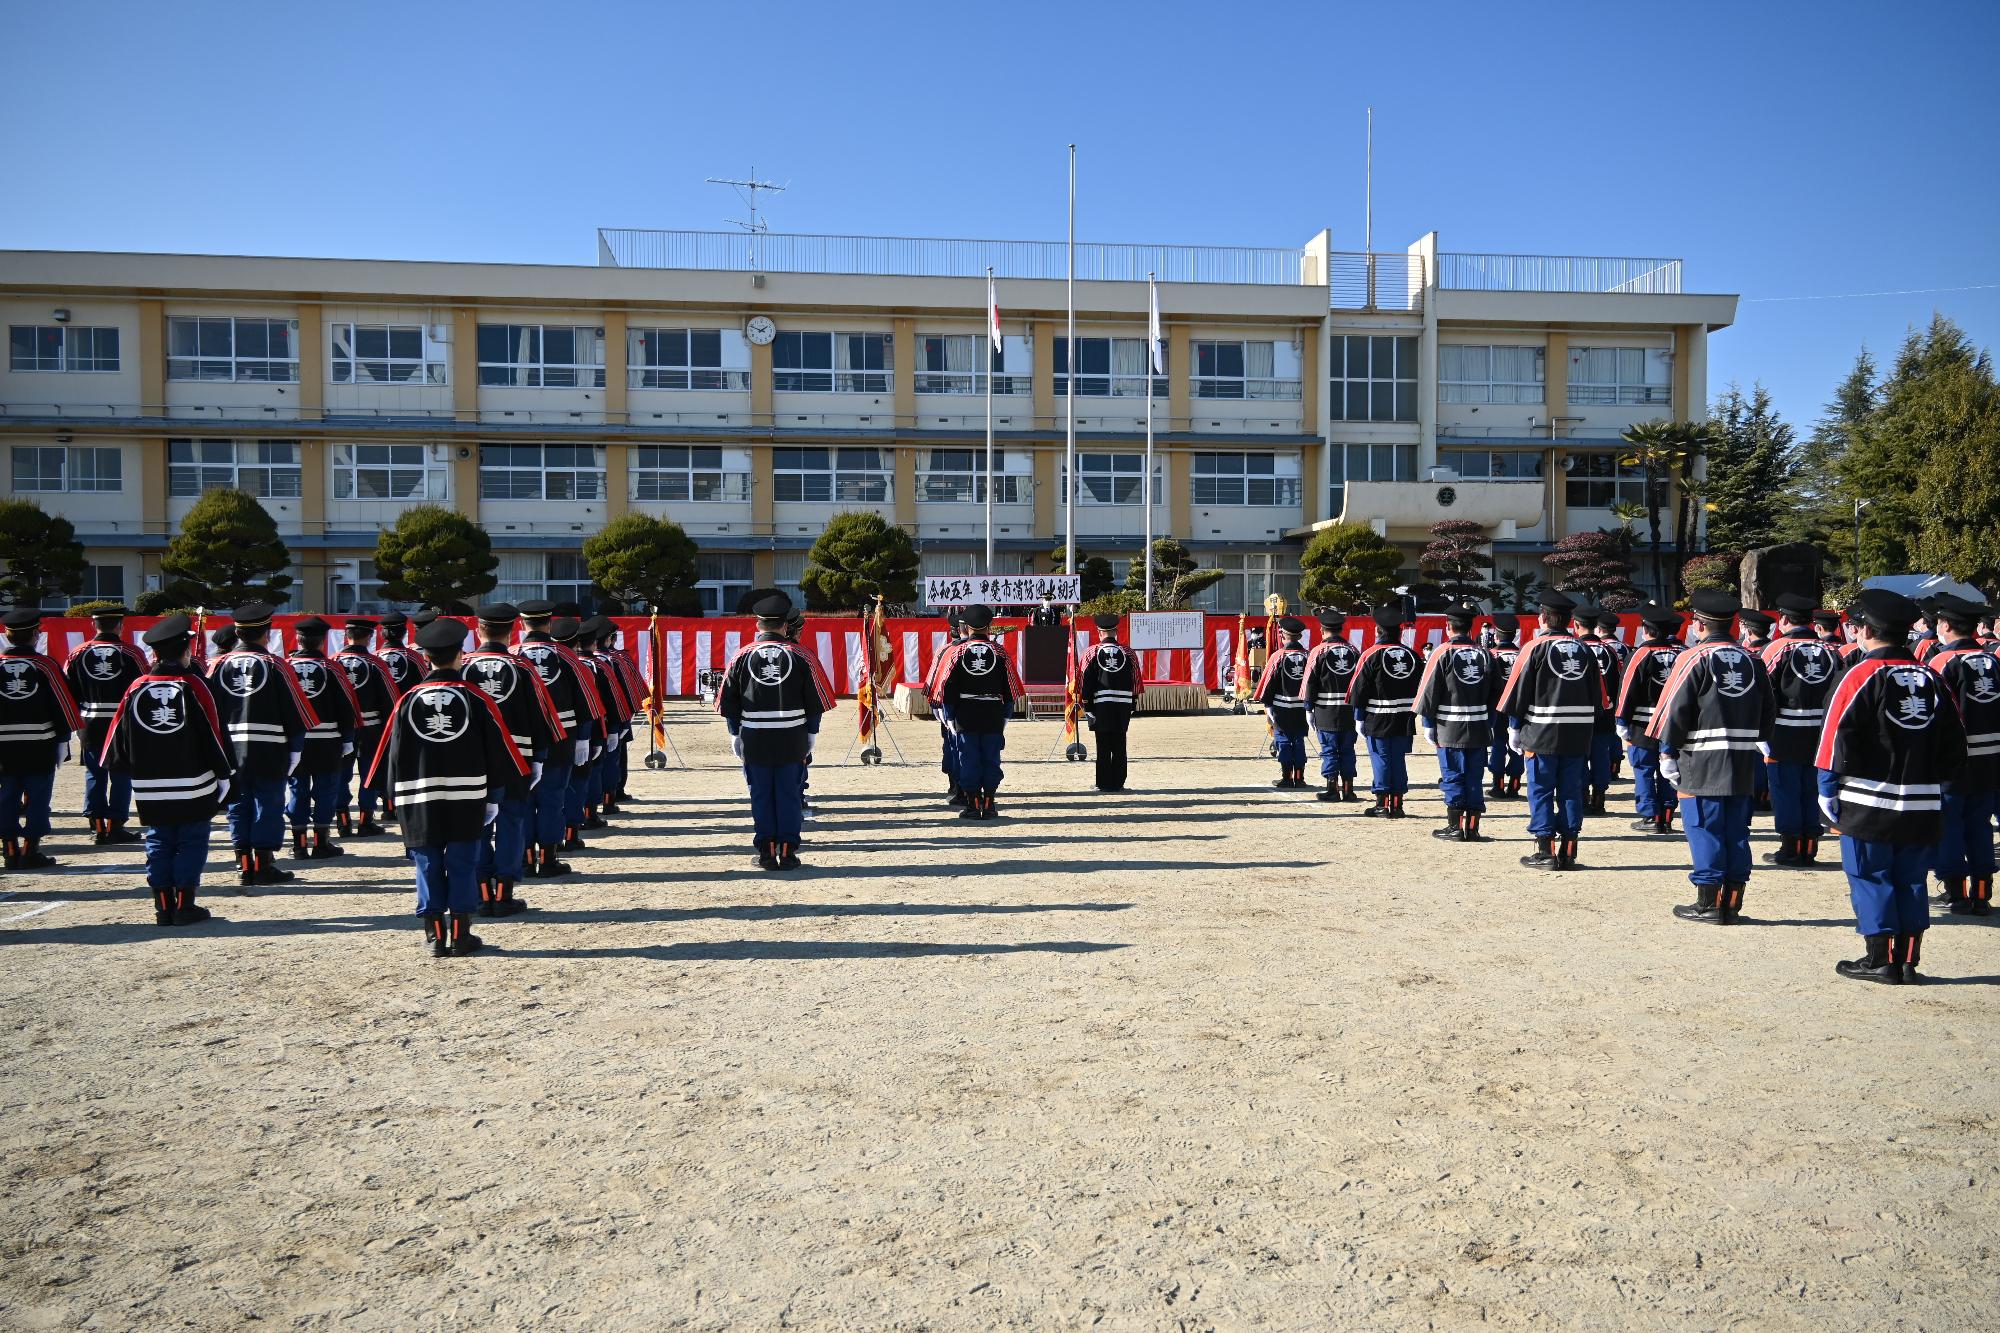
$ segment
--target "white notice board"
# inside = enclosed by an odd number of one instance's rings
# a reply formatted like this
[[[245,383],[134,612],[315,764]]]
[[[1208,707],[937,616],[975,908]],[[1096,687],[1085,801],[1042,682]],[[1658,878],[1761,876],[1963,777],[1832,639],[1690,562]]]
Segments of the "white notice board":
[[[1204,647],[1204,614],[1197,611],[1175,612],[1134,612],[1130,614],[1129,647],[1138,650],[1200,649]]]

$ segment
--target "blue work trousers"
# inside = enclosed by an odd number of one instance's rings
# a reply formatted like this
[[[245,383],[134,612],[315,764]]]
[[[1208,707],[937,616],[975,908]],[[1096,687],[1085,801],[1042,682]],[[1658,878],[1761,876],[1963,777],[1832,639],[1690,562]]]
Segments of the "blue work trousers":
[[[536,844],[552,847],[559,846],[565,839],[568,791],[575,771],[573,764],[558,762],[556,756],[568,757],[573,748],[566,741],[557,743],[554,754],[544,762],[542,780],[533,791],[533,836]]]
[[[1748,795],[1719,797],[1682,796],[1681,814],[1693,864],[1689,879],[1697,886],[1717,886],[1725,883],[1746,884],[1751,875],[1752,858],[1749,838],[1752,800]]]
[[[13,773],[0,774],[0,837],[38,840],[47,836],[52,826],[51,805],[55,772],[53,767],[46,771],[25,774]]]
[[[1608,788],[1612,780],[1615,759],[1618,752],[1619,739],[1615,730],[1593,732],[1588,759],[1588,785],[1595,790]]]
[[[1408,789],[1407,759],[1412,747],[1412,738],[1399,736],[1379,737],[1366,737],[1366,745],[1371,767],[1371,791],[1377,795],[1404,795]]]
[[[209,847],[211,822],[203,821],[145,827],[144,842],[148,887],[154,889],[195,888],[199,886]]]
[[[996,791],[1003,777],[1001,754],[1004,748],[1005,730],[983,733],[961,732],[956,745],[959,759],[959,784],[962,790],[973,793]]]
[[[1626,748],[1633,771],[1636,811],[1641,818],[1655,818],[1670,811],[1679,799],[1675,787],[1659,769],[1660,750],[1654,746],[1635,745]]]
[[[259,779],[238,772],[227,809],[232,846],[238,849],[274,851],[283,846],[285,838],[285,807],[287,784],[283,778]]]
[[[132,790],[130,776],[122,772],[113,772],[102,767],[97,755],[86,749],[83,759],[85,815],[89,818],[107,818],[123,823],[131,814]]]
[[[1338,731],[1316,729],[1320,748],[1320,771],[1323,778],[1352,780],[1357,775],[1357,734],[1354,730]]]
[[[1992,791],[1948,791],[1944,794],[1941,835],[1934,852],[1933,869],[1940,879],[1994,877],[1996,866],[1993,826],[1993,818],[2000,803],[2000,795]]]
[[[796,846],[801,839],[803,816],[801,794],[804,763],[792,762],[777,764],[746,764],[742,767],[751,798],[754,837],[760,849],[767,843],[776,841]]]
[[[503,797],[498,803],[498,814],[480,841],[478,877],[516,883],[520,877],[533,814],[532,794],[516,797]]]
[[[1774,829],[1779,835],[1811,839],[1819,837],[1824,830],[1818,805],[1817,770],[1810,764],[1775,762],[1758,766],[1765,770],[1771,799]]]
[[[1530,807],[1529,833],[1539,838],[1576,838],[1582,827],[1587,756],[1538,753],[1526,757],[1526,783]]]
[[[333,824],[340,805],[344,788],[342,769],[336,768],[327,772],[311,774],[296,772],[289,778],[289,792],[285,812],[291,827],[295,831],[310,826],[324,828]]]
[[[1865,841],[1848,836],[1841,839],[1843,867],[1847,874],[1858,933],[1864,936],[1883,934],[1914,934],[1926,930],[1930,920],[1925,888],[1925,870],[1933,851],[1929,844]]]
[[[1440,773],[1439,786],[1448,808],[1477,812],[1485,811],[1484,764],[1486,753],[1484,747],[1472,748],[1439,747],[1437,751]]]
[[[417,894],[416,913],[421,916],[440,916],[448,909],[455,915],[472,915],[479,905],[477,868],[481,843],[479,839],[466,839],[435,847],[423,846],[408,848],[408,854],[415,867]]]

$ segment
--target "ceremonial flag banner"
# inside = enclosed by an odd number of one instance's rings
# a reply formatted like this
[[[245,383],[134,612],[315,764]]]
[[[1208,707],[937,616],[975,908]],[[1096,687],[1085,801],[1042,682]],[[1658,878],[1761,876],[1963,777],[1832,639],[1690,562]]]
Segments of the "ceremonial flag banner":
[[[1240,614],[1237,619],[1233,661],[1233,682],[1235,697],[1239,700],[1248,700],[1253,690],[1248,653],[1245,616]]]
[[[1035,604],[1046,598],[1056,604],[1074,605],[1080,602],[1080,575],[984,575],[976,574],[961,576],[930,576],[925,578],[925,602],[934,607],[962,606],[980,604],[994,606]]]
[[[1153,374],[1166,375],[1166,343],[1163,333],[1158,298],[1157,285],[1149,282],[1149,342]]]
[[[1004,341],[1001,328],[1000,315],[997,303],[997,291],[993,278],[989,272],[988,281],[988,328],[992,352],[1002,353]]]
[[[862,659],[857,675],[856,690],[858,731],[860,740],[865,744],[871,737],[874,729],[876,704],[873,663],[873,647],[879,628],[879,604],[863,610]]]

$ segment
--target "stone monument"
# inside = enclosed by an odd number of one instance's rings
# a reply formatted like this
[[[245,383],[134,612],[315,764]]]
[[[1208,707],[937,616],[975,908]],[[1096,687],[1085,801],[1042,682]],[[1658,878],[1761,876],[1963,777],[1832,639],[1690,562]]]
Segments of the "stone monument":
[[[1752,550],[1745,555],[1741,563],[1739,585],[1743,606],[1763,610],[1774,608],[1778,596],[1796,593],[1818,601],[1821,595],[1824,558],[1819,549],[1810,543],[1787,543]]]

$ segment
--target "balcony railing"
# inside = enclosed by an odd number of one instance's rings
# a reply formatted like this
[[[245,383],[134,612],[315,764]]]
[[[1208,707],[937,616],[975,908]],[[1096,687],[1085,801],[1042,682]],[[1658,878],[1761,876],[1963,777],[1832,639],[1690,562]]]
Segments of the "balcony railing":
[[[1329,285],[1330,307],[1335,310],[1421,313],[1426,276],[1423,256],[1405,253],[1377,253],[1337,252],[1329,255]]]
[[[1675,294],[1682,292],[1682,261],[1678,259],[1447,253],[1438,255],[1438,285],[1442,290],[1504,292]]]
[[[1059,280],[1067,276],[1067,251],[1063,242],[724,232],[599,228],[600,266],[766,273],[978,278],[991,266],[997,278]],[[1088,281],[1144,281],[1150,271],[1162,282],[1261,285],[1300,285],[1305,257],[1304,249],[1127,244],[1077,243],[1076,278]]]

